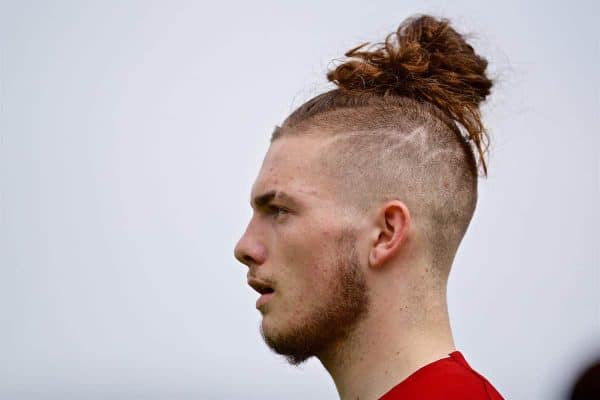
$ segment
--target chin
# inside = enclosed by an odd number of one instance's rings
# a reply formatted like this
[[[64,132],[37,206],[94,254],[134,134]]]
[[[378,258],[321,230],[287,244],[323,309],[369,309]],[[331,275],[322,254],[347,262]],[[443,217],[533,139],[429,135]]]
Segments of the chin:
[[[267,312],[263,317],[260,326],[261,333],[264,338],[272,342],[273,341],[279,342],[283,338],[287,337],[290,332],[290,326],[286,326],[283,322],[283,319],[279,319],[271,313]]]
[[[261,325],[261,329],[263,333],[267,336],[271,336],[274,334],[278,333],[277,330],[278,326],[277,325],[277,321],[275,321],[271,313],[266,312],[268,313],[264,313],[262,318]]]

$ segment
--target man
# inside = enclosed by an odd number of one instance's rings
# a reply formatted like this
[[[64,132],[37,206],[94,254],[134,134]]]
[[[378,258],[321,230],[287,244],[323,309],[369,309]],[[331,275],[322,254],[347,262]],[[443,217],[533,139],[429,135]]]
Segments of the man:
[[[493,86],[485,74],[487,64],[446,21],[423,16],[409,19],[373,51],[362,50],[362,45],[345,54],[352,58],[327,75],[339,88],[317,96],[296,109],[272,135],[271,144],[251,193],[252,219],[235,249],[236,259],[248,266],[248,284],[261,294],[256,306],[263,316],[260,332],[267,345],[295,366],[315,355],[333,378],[341,399],[502,399],[486,379],[472,369],[454,345],[447,309],[446,286],[452,261],[475,209],[477,194],[477,166],[473,150],[478,150],[483,168],[487,173],[482,146],[486,138],[478,108]]]

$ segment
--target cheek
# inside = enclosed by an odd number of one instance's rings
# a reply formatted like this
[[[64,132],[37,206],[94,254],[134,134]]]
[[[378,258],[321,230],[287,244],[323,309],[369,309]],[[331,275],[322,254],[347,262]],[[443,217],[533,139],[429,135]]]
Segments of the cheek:
[[[280,267],[281,278],[294,287],[294,291],[300,291],[310,293],[320,292],[325,290],[333,272],[333,263],[336,257],[334,245],[336,235],[333,229],[322,229],[328,222],[320,220],[320,225],[306,225],[302,227],[295,225],[283,227],[279,231],[274,241],[274,249],[277,260],[273,260],[275,268]],[[321,228],[318,232],[316,228]]]
[[[272,246],[273,255],[285,262],[286,264],[291,266],[299,264],[305,264],[309,262],[313,254],[320,252],[323,245],[323,240],[315,235],[314,230],[310,229],[310,225],[298,221],[290,220],[288,224],[283,224],[274,228],[271,242]]]
[[[303,293],[310,294],[313,299],[317,296],[323,295],[329,289],[334,267],[330,249],[329,249],[321,243],[312,246],[296,254],[296,263],[293,264],[294,270],[291,274],[296,282],[297,286]]]

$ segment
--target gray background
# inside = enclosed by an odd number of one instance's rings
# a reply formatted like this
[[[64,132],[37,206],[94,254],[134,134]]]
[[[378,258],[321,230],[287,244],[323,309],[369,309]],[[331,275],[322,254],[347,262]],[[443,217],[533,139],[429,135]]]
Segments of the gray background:
[[[599,81],[598,6],[591,1],[569,2],[398,1],[360,2],[350,0],[325,2],[159,2],[2,2],[0,6],[0,135],[0,399],[335,399],[335,385],[315,358],[296,369],[268,350],[259,335],[260,314],[253,306],[258,295],[246,285],[246,268],[233,259],[233,247],[250,217],[249,194],[274,125],[305,100],[330,88],[324,76],[330,62],[361,41],[379,41],[412,13],[427,12],[451,18],[459,31],[470,32],[476,49],[490,60],[497,87],[483,111],[493,140],[489,179],[481,181],[478,208],[456,260],[450,281],[449,304],[457,348],[510,399],[559,399],[583,364],[600,353],[600,286],[598,244],[599,204]]]

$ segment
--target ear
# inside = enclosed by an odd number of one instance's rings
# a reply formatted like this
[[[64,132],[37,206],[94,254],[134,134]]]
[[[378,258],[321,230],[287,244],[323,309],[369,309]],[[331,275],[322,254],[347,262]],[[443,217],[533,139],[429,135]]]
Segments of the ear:
[[[369,255],[369,264],[373,267],[380,267],[388,260],[394,257],[399,251],[408,238],[408,234],[411,223],[411,218],[409,210],[404,203],[395,200],[387,203],[380,209],[376,217],[372,246]]]

